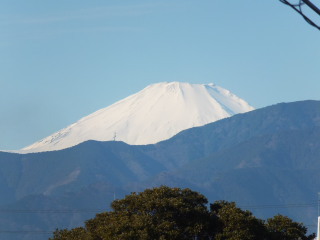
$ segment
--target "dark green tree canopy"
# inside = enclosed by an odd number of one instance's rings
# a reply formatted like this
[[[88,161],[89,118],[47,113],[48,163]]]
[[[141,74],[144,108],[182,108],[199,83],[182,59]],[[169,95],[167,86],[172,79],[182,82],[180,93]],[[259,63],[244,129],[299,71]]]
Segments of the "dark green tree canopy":
[[[315,238],[315,234],[310,235],[306,236],[307,232],[307,228],[300,223],[295,222],[291,219],[285,216],[279,215],[277,215],[272,218],[267,219],[266,223],[266,227],[270,235],[273,240],[312,240]]]
[[[188,189],[172,188],[163,186],[146,190],[140,193],[133,193],[120,200],[116,200],[112,204],[113,211],[97,214],[95,218],[87,221],[84,228],[80,228],[57,230],[54,233],[53,240],[124,240],[182,240],[186,239],[209,240],[298,240],[311,240],[314,235],[306,236],[307,230],[302,224],[297,223],[286,217],[279,215],[267,220],[266,222],[253,216],[250,211],[245,211],[237,207],[234,202],[218,201],[210,205],[210,212],[207,207],[208,200],[201,194]]]
[[[65,229],[61,230],[58,230],[54,232],[54,238],[52,239],[67,240],[93,240],[93,239],[90,233],[85,229],[81,227],[80,227],[69,230]]]
[[[245,211],[238,208],[234,202],[218,201],[210,205],[210,208],[213,215],[216,216],[219,227],[215,239],[220,240],[228,239],[229,240],[249,240],[266,239],[266,233],[263,221],[254,217],[250,211]]]
[[[207,225],[209,214],[206,205],[208,200],[202,195],[189,189],[171,188],[163,186],[158,188],[148,189],[141,193],[133,193],[127,196],[123,199],[114,201],[112,205],[113,212],[98,214],[96,218],[87,222],[88,229],[96,235],[94,236],[100,236],[104,239],[134,239],[190,239],[195,236],[203,235],[207,230]]]

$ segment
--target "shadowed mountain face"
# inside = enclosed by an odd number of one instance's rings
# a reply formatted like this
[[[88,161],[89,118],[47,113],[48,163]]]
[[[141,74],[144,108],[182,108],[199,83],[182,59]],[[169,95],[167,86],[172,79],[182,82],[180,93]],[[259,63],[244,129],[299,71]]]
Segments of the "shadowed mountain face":
[[[199,191],[208,197],[210,201],[223,199],[237,201],[239,205],[252,210],[260,217],[269,217],[280,212],[312,226],[315,222],[317,213],[316,201],[320,186],[319,176],[320,164],[320,101],[304,101],[285,104],[280,104],[238,115],[201,127],[194,128],[184,131],[170,139],[154,145],[138,146],[131,146],[121,142],[104,142],[88,141],[72,148],[59,151],[27,154],[0,153],[0,188],[2,209],[77,209],[77,212],[65,214],[54,212],[45,214],[37,212],[21,215],[8,211],[0,218],[0,222],[7,230],[28,229],[53,230],[57,227],[70,227],[80,225],[86,219],[93,217],[94,213],[107,208],[114,197],[119,198],[132,191],[139,191],[145,188],[163,184],[171,186],[187,187]],[[15,239],[37,239],[32,235],[25,235]],[[316,203],[308,207],[300,205],[305,203]],[[315,231],[316,227],[310,226],[310,231]],[[91,211],[82,211],[78,209],[91,209]],[[46,239],[39,235],[39,239]]]

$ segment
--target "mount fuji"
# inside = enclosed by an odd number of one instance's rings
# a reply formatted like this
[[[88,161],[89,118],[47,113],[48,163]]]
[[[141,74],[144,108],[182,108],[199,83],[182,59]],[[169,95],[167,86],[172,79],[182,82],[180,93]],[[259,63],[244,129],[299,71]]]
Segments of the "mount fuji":
[[[75,123],[31,145],[21,149],[22,153],[59,150],[71,147],[88,140],[107,141],[115,140],[125,142],[132,145],[143,145],[156,143],[170,138],[183,130],[190,128],[207,124],[237,114],[255,110],[245,101],[224,88],[211,84],[193,84],[178,82],[164,82],[150,85],[139,92],[115,103],[105,108],[99,110],[81,119]]]

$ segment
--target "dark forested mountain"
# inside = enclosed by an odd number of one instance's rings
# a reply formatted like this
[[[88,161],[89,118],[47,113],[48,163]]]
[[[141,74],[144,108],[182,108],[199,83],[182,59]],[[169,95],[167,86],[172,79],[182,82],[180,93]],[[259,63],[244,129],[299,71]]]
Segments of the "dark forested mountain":
[[[313,225],[317,214],[316,205],[317,193],[320,189],[319,173],[320,167],[320,101],[302,101],[304,102],[283,103],[231,117],[211,124],[183,131],[170,139],[153,145],[131,146],[121,142],[106,142],[88,141],[71,148],[58,151],[27,154],[20,154],[0,152],[0,179],[1,207],[0,224],[5,231],[26,231],[25,234],[8,234],[5,239],[47,239],[45,233],[36,235],[34,231],[46,231],[64,227],[73,227],[82,224],[84,220],[94,216],[94,213],[108,208],[111,201],[133,191],[141,191],[147,187],[165,185],[190,188],[202,192],[211,201],[223,199],[231,201],[237,201],[238,205],[252,210],[260,217],[268,217],[280,213],[286,214],[298,221],[302,221],[307,225]],[[313,232],[316,227],[310,226]]]

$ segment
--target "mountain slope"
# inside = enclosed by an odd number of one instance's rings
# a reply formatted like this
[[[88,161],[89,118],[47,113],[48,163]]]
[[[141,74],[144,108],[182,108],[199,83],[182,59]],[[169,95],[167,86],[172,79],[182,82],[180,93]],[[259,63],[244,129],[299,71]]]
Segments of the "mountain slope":
[[[141,182],[153,177],[162,172],[173,172],[186,166],[190,163],[226,151],[232,152],[238,145],[261,137],[293,131],[311,131],[320,127],[320,101],[305,101],[286,104],[279,104],[238,115],[203,126],[186,130],[167,140],[156,144],[143,146],[133,146],[120,142],[106,142],[88,141],[74,147],[58,151],[27,154],[19,154],[0,152],[0,187],[3,186],[0,191],[5,191],[3,195],[14,196],[19,199],[29,194],[45,194],[49,195],[55,192],[59,193],[66,189],[73,191],[92,183],[99,181],[109,182],[115,184],[119,187],[123,187],[131,182]],[[260,148],[254,147],[239,148],[238,152],[243,148],[248,156],[257,149],[267,149],[267,145],[262,144]],[[215,162],[220,169],[235,166],[224,161],[219,165]],[[233,161],[237,163],[241,160],[236,156],[245,156],[245,153],[233,154]],[[305,134],[301,141],[309,138],[314,135]],[[295,144],[297,151],[304,145]],[[204,162],[201,162],[199,166],[204,166]],[[288,139],[287,145],[293,139]]]
[[[235,201],[240,205],[244,206],[271,205],[277,205],[290,206],[281,208],[270,207],[254,208],[255,213],[264,218],[277,214],[278,211],[300,221],[311,224],[316,220],[316,204],[311,204],[316,202],[317,193],[320,186],[320,177],[318,173],[320,170],[320,164],[319,160],[320,152],[320,127],[313,126],[307,129],[279,131],[275,133],[255,136],[238,144],[220,150],[212,154],[201,159],[197,159],[193,160],[181,167],[171,171],[166,174],[160,174],[152,180],[148,180],[144,186],[145,188],[160,184],[190,186],[205,194],[212,201],[218,199],[223,199],[231,201]],[[310,204],[306,207],[299,208],[301,204]]]
[[[181,131],[192,127],[205,125],[205,124],[240,113],[251,111],[253,108],[247,103],[227,90],[212,84],[194,84],[173,82],[171,83],[162,83],[150,85],[141,91],[118,102],[106,108],[100,110],[84,118],[62,130],[42,140],[22,149],[28,152],[33,152],[57,150],[67,148],[88,140],[109,141],[114,139],[135,145],[150,144],[158,142],[169,138]]]
[[[260,217],[267,217],[278,213],[287,214],[297,220],[311,226],[316,218],[316,204],[305,207],[294,207],[296,205],[316,202],[317,193],[320,188],[319,172],[320,168],[320,101],[302,101],[304,102],[284,103],[241,114],[199,127],[186,130],[168,140],[155,144],[143,146],[133,146],[120,142],[106,142],[88,141],[71,148],[58,151],[22,154],[0,152],[0,195],[6,197],[1,199],[1,209],[31,209],[38,205],[48,209],[94,209],[108,207],[115,192],[118,198],[129,192],[143,190],[144,188],[165,184],[170,186],[187,187],[203,193],[212,201],[222,199],[236,201],[242,206],[283,205],[293,207],[253,209]],[[61,215],[36,216],[28,215],[17,217],[13,215],[0,217],[0,221],[4,229],[17,230],[17,226],[35,230],[39,226],[44,230],[60,227],[75,227],[89,215],[76,213],[64,217],[64,222],[54,220]],[[13,203],[7,208],[7,203]]]
[[[197,127],[183,131],[178,134],[167,141],[163,141],[153,145],[146,146],[142,146],[147,154],[156,159],[170,169],[180,167],[192,160],[209,156],[214,153],[234,146],[238,144],[249,140],[254,137],[272,134],[282,131],[301,130],[307,130],[316,127],[320,127],[320,101],[299,101],[301,102],[285,103],[278,104],[242,114],[238,114],[232,117],[221,120],[201,127]],[[165,151],[159,151],[159,149],[165,149]]]

